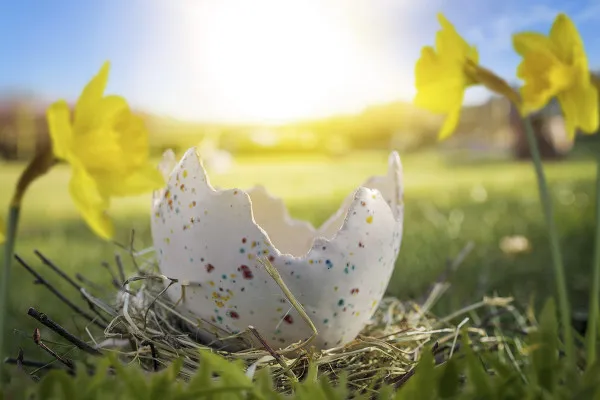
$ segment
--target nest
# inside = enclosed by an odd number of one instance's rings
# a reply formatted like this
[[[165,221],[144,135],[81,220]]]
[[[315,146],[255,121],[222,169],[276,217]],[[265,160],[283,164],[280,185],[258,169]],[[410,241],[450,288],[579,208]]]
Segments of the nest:
[[[232,361],[241,360],[250,376],[262,368],[269,367],[279,393],[290,392],[292,380],[302,380],[310,365],[316,366],[319,375],[326,375],[334,383],[343,371],[352,392],[360,393],[376,389],[385,383],[399,387],[411,377],[425,345],[432,345],[436,363],[441,364],[459,350],[458,336],[461,329],[468,331],[472,346],[484,350],[501,351],[510,356],[532,325],[512,304],[512,298],[490,297],[465,307],[444,317],[435,316],[431,310],[450,286],[444,276],[436,281],[422,301],[404,302],[392,297],[384,298],[369,323],[355,340],[343,346],[316,352],[310,345],[310,340],[277,350],[270,348],[253,326],[238,335],[229,336],[219,333],[211,323],[184,313],[177,304],[164,295],[168,286],[177,281],[160,274],[151,250],[136,252],[129,246],[128,252],[136,269],[135,275],[126,279],[121,255],[115,255],[115,267],[105,263],[113,288],[104,294],[98,282],[92,282],[78,274],[73,279],[41,253],[34,251],[42,263],[75,288],[87,303],[87,310],[79,306],[62,293],[19,256],[15,256],[18,262],[36,278],[35,283],[42,284],[70,309],[87,321],[86,337],[77,337],[63,328],[59,323],[34,308],[28,310],[29,315],[85,353],[96,356],[108,352],[116,352],[124,363],[137,362],[150,373],[163,369],[176,359],[184,361],[179,378],[186,380],[195,374],[200,364],[199,350],[211,350]],[[69,371],[75,370],[73,361],[58,353],[42,341],[40,330],[36,328],[33,338],[37,345],[56,360],[51,364],[25,360],[21,351],[18,358],[4,361],[21,367],[33,367],[36,373],[55,366],[57,361]],[[302,309],[276,272],[267,262],[265,268],[278,283],[291,304],[302,314]],[[456,259],[448,263],[446,273],[454,271],[471,249],[468,245]],[[510,316],[505,324],[515,333],[507,336],[498,324],[500,314]],[[206,340],[215,333],[218,339]],[[304,312],[306,322],[312,324]]]

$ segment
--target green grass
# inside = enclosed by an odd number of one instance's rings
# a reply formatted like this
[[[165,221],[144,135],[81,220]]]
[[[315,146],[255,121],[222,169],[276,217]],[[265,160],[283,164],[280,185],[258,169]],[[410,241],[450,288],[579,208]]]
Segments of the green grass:
[[[526,302],[533,296],[540,302],[555,289],[545,228],[539,203],[533,168],[529,163],[503,162],[486,163],[482,162],[465,163],[449,162],[433,152],[403,157],[405,184],[405,233],[396,271],[388,291],[402,299],[419,298],[444,268],[448,257],[453,257],[470,241],[474,241],[475,249],[451,279],[453,286],[438,311],[446,312],[495,292]],[[215,186],[245,188],[256,183],[264,184],[271,192],[284,198],[293,216],[319,224],[335,211],[344,197],[371,175],[385,173],[387,158],[386,153],[356,153],[344,158],[306,157],[239,158],[233,170],[223,175],[211,175],[211,181]],[[29,261],[62,290],[76,298],[78,294],[50,274],[32,254],[37,248],[70,274],[77,272],[91,279],[104,279],[107,275],[100,262],[112,260],[116,247],[98,240],[79,218],[68,195],[69,169],[60,165],[31,187],[24,201],[17,253]],[[557,222],[560,229],[573,307],[578,310],[587,308],[592,256],[593,231],[593,193],[594,163],[587,161],[569,161],[547,165],[547,172],[555,198]],[[23,347],[28,353],[35,322],[26,316],[28,307],[34,306],[84,336],[83,325],[41,286],[33,284],[30,276],[16,264],[13,275],[9,326],[22,331],[9,335],[9,345]],[[149,231],[149,196],[113,201],[112,214],[118,226],[118,241],[127,243],[132,227],[136,230],[136,248],[151,246]],[[5,210],[14,184],[23,165],[1,165],[0,170],[0,210]],[[502,237],[515,234],[524,235],[530,240],[532,250],[526,254],[508,255],[500,251],[499,243]]]

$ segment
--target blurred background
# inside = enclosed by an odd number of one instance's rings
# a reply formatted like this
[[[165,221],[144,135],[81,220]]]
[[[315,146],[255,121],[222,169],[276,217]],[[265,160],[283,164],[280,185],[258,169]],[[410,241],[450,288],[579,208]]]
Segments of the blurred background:
[[[530,30],[547,32],[558,11],[567,11],[581,30],[592,69],[600,68],[600,39],[593,31],[600,18],[600,3],[595,0],[576,2],[557,0],[535,2],[472,0],[302,0],[177,0],[105,0],[101,2],[8,0],[0,2],[0,210],[5,210],[18,176],[35,150],[49,141],[44,112],[51,102],[63,98],[73,105],[83,87],[107,59],[112,62],[107,92],[125,96],[134,110],[145,119],[149,131],[152,157],[158,160],[164,150],[173,149],[179,157],[190,146],[199,146],[213,186],[247,188],[259,183],[286,202],[293,216],[319,225],[341,205],[341,200],[371,175],[384,173],[389,152],[399,150],[404,168],[406,213],[403,245],[388,292],[404,300],[421,298],[454,257],[470,242],[474,249],[450,278],[452,287],[435,311],[445,313],[495,293],[514,296],[523,304],[537,304],[554,291],[553,275],[534,173],[520,123],[514,119],[509,104],[481,89],[468,90],[457,133],[444,143],[436,140],[442,118],[412,106],[414,67],[422,46],[434,43],[438,11],[444,12],[464,37],[479,48],[481,62],[517,86],[515,71],[519,61],[511,46],[511,32]],[[579,135],[574,143],[566,138],[560,110],[554,102],[535,116],[534,122],[555,201],[573,307],[577,315],[586,315],[594,229],[594,155],[600,148],[600,135]],[[25,199],[17,253],[37,267],[43,268],[32,252],[36,248],[66,271],[100,282],[110,281],[102,262],[111,262],[118,247],[94,237],[76,212],[68,194],[69,169],[61,164],[32,186]],[[34,306],[80,331],[83,327],[20,267],[15,265],[12,302],[13,343],[28,342],[33,323],[26,318],[27,307]],[[134,228],[136,249],[152,246],[149,230],[149,196],[114,200],[111,212],[118,226],[117,241],[127,244]],[[72,298],[78,295],[62,281],[52,281]]]

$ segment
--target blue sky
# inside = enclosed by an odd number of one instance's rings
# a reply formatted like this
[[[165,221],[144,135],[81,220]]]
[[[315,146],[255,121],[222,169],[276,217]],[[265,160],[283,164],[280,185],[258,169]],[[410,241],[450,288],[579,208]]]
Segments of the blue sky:
[[[274,122],[360,110],[365,105],[397,99],[410,100],[413,94],[413,67],[422,46],[432,43],[438,26],[435,13],[441,11],[452,21],[463,36],[479,48],[481,62],[506,78],[513,79],[518,57],[512,52],[510,34],[516,31],[531,30],[547,32],[557,12],[567,12],[575,21],[583,37],[592,68],[600,68],[600,36],[597,32],[600,19],[600,0],[555,0],[527,2],[516,0],[216,0],[52,0],[5,0],[0,3],[0,95],[9,91],[30,91],[47,100],[62,98],[74,101],[84,85],[106,59],[111,61],[111,73],[107,92],[122,94],[135,106],[148,111],[190,120],[213,120]],[[467,103],[476,103],[486,98],[486,91],[475,89],[467,94]]]

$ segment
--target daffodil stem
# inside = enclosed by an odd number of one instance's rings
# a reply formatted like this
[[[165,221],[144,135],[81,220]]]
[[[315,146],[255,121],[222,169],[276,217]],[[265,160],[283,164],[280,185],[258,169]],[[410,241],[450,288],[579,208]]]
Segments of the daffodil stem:
[[[565,353],[567,365],[572,366],[574,361],[574,347],[573,336],[571,326],[571,315],[566,281],[557,228],[554,219],[554,213],[551,196],[548,187],[544,172],[536,137],[534,133],[533,127],[529,118],[524,118],[523,122],[526,136],[529,146],[535,170],[543,211],[547,224],[550,248],[554,270],[557,289],[558,301],[565,349]]]
[[[9,294],[8,294],[11,278],[11,267],[16,240],[20,211],[20,205],[10,205],[9,212],[8,223],[6,240],[4,248],[4,258],[2,276],[0,283],[0,360],[4,359],[7,353],[5,347],[6,346],[5,335],[8,330],[6,325],[9,301]],[[0,379],[0,385],[2,385],[3,379]]]
[[[593,271],[592,286],[590,295],[590,299],[588,321],[586,337],[587,363],[587,368],[593,366],[596,361],[596,357],[597,331],[599,322],[600,292],[600,154],[597,158],[596,195],[596,227],[594,252]]]

